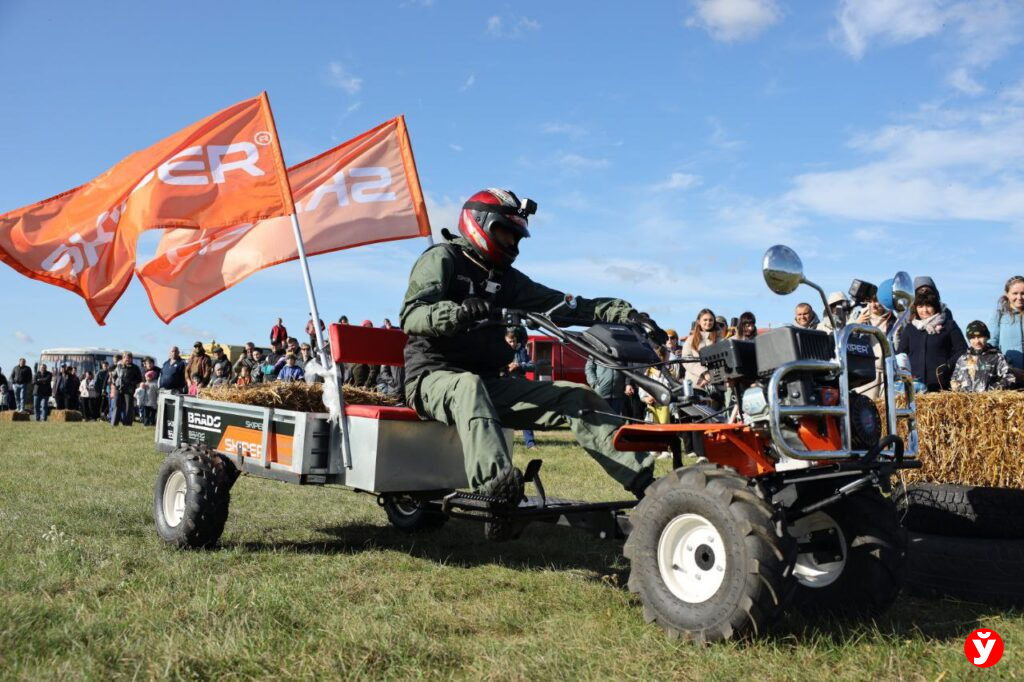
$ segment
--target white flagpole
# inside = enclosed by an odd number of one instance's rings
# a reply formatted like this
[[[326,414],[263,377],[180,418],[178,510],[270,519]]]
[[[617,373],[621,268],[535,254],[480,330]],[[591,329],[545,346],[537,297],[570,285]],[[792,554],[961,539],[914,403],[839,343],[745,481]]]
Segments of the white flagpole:
[[[296,242],[298,254],[314,328],[315,337],[325,368],[330,369],[333,363],[332,358],[326,353],[317,305],[310,275],[308,263],[296,210],[290,217]]]

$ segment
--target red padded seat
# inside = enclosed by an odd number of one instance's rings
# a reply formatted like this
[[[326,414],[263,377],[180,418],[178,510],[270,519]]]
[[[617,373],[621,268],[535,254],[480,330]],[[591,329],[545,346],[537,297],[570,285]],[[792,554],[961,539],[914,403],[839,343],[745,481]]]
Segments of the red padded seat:
[[[402,421],[420,421],[419,417],[413,409],[408,407],[395,407],[389,406],[367,405],[345,404],[345,414],[348,416],[365,417],[379,420]]]

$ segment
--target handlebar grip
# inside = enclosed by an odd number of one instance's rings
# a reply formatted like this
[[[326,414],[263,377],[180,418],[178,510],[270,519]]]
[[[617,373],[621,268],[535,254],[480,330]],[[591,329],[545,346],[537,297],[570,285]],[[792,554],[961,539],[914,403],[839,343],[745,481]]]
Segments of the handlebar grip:
[[[669,387],[654,379],[638,373],[630,375],[630,379],[653,397],[655,401],[662,405],[668,405],[671,401],[672,395]]]

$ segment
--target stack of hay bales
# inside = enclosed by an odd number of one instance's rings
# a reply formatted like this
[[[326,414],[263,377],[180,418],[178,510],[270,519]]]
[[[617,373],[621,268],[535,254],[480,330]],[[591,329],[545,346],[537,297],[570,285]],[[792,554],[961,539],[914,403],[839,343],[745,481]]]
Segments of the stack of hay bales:
[[[10,410],[0,412],[0,422],[24,422],[31,421],[30,413]]]
[[[241,386],[223,386],[201,388],[199,395],[203,399],[306,412],[327,412],[322,400],[322,384],[309,384],[302,382],[270,382]],[[394,406],[399,403],[395,398],[376,392],[344,385],[344,399],[347,404],[356,404]]]
[[[48,421],[61,422],[79,422],[83,421],[82,412],[75,410],[62,410],[56,409],[51,411],[48,417]]]
[[[974,486],[1024,488],[1024,392],[1010,391],[996,391],[980,394],[947,392],[923,394],[917,397],[917,421],[922,469],[905,471],[906,480]],[[901,436],[906,436],[905,429],[900,428]]]

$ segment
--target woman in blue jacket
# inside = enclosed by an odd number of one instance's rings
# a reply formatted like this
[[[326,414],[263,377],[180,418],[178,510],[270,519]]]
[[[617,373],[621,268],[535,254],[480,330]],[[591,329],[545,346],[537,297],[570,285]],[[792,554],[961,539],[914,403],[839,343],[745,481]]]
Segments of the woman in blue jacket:
[[[1004,295],[1000,297],[996,311],[989,325],[992,336],[989,342],[1002,352],[1015,375],[1019,378],[1024,378],[1024,276],[1017,275],[1010,278],[1005,284]]]
[[[904,330],[896,352],[908,354],[913,376],[927,387],[928,392],[948,389],[951,376],[957,360],[967,347],[963,334],[958,325],[943,312],[938,297],[930,293],[921,293],[914,300],[915,318]]]

